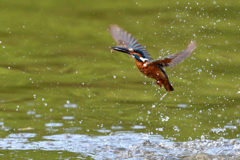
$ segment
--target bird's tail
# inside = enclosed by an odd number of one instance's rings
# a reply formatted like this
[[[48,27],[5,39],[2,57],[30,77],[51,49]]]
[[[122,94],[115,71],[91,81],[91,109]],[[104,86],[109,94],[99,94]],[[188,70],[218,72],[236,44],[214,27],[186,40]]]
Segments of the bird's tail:
[[[163,84],[165,88],[168,92],[173,91],[174,91],[174,89],[170,83],[170,82],[166,83],[163,83]]]
[[[174,89],[170,83],[170,91],[174,91]]]

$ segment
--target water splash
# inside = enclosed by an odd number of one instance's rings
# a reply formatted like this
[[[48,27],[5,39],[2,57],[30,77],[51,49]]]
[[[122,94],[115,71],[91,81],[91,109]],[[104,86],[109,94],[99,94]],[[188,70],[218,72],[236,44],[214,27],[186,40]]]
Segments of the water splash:
[[[41,141],[33,141],[28,139],[36,137],[36,133],[18,133],[10,134],[5,138],[0,138],[0,150],[10,150],[19,152],[23,150],[58,151],[63,152],[78,153],[84,155],[89,156],[93,159],[149,159],[149,157],[152,159],[183,159],[184,156],[187,159],[239,159],[240,157],[239,151],[240,145],[240,139],[226,139],[222,138],[215,140],[208,140],[203,134],[200,139],[183,142],[174,142],[159,135],[153,135],[141,133],[135,133],[131,131],[119,131],[110,135],[100,136],[92,136],[76,134],[68,134],[70,133],[47,135],[43,136]]]
[[[159,99],[161,100],[166,96],[168,92],[167,92]]]

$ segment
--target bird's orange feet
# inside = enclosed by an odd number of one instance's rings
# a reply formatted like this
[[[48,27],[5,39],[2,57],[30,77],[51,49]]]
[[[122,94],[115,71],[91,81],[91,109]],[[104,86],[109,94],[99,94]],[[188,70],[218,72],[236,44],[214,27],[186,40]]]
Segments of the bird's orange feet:
[[[161,87],[159,88],[163,87],[161,85],[161,81],[157,80],[156,83]]]

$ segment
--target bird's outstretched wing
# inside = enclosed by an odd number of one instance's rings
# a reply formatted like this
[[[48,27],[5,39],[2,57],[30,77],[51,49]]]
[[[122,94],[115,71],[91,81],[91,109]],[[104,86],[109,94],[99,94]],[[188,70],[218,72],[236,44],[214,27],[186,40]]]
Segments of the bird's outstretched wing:
[[[149,64],[156,65],[160,65],[162,67],[168,67],[168,66],[172,68],[174,66],[175,66],[181,62],[188,57],[191,53],[196,47],[196,41],[194,41],[190,43],[186,49],[176,54],[170,55],[167,56],[157,60],[151,61],[151,63]]]
[[[150,55],[142,45],[138,43],[138,41],[129,33],[116,25],[110,25],[109,28],[110,33],[113,38],[118,44],[117,46],[120,47],[136,49],[141,50],[145,57],[145,59],[146,57],[149,61],[153,59],[151,57]]]

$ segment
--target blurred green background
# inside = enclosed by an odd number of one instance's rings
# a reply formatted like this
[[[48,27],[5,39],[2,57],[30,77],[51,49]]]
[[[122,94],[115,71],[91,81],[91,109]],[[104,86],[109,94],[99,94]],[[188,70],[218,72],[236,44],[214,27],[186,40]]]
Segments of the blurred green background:
[[[152,134],[158,134],[175,141],[182,141],[193,140],[204,135],[209,139],[226,138],[235,138],[239,136],[240,114],[240,73],[239,69],[240,59],[239,53],[240,27],[239,14],[240,6],[239,1],[216,0],[203,2],[194,0],[180,1],[176,0],[168,1],[126,1],[112,1],[108,0],[100,1],[76,1],[72,0],[64,1],[49,0],[35,1],[29,0],[17,1],[0,0],[0,96],[1,138],[7,137],[10,133],[29,132],[38,134],[32,140],[41,140],[44,135],[67,133],[94,135],[108,135],[110,132],[98,132],[98,129],[107,129],[114,133],[112,126],[120,126],[122,131],[131,131]],[[178,52],[184,49],[191,40],[196,40],[198,46],[188,59],[174,68],[165,70],[175,90],[163,97],[166,92],[164,88],[160,89],[153,80],[146,77],[138,71],[132,58],[117,52],[110,53],[110,47],[116,45],[108,31],[109,24],[117,24],[125,30],[134,35],[142,45],[147,47],[148,51],[154,59]],[[54,130],[45,125],[49,123],[60,123],[63,125]],[[74,117],[67,121],[63,116]],[[134,126],[144,126],[138,129],[134,129]],[[224,130],[216,133],[215,129]],[[65,107],[71,104],[76,107]],[[81,130],[74,130],[77,126]],[[7,153],[4,157],[8,157]]]

